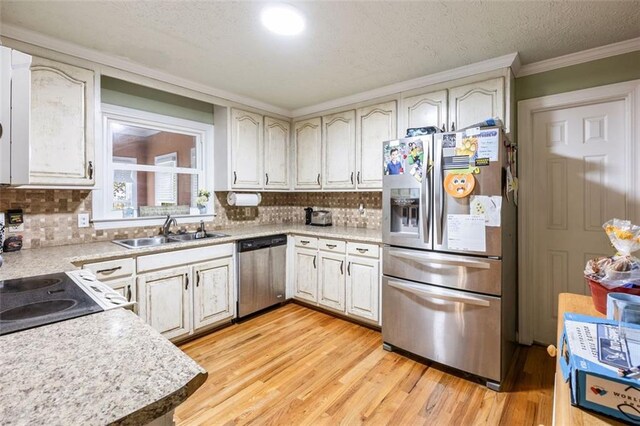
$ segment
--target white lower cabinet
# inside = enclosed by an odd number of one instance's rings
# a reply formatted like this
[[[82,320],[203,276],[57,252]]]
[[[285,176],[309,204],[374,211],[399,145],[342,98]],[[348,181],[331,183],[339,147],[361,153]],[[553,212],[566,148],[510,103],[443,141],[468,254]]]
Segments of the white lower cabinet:
[[[316,249],[296,247],[294,253],[294,297],[311,302],[317,302],[318,272],[317,274],[318,256]]]
[[[136,301],[136,290],[135,279],[132,277],[127,277],[129,278],[117,279],[109,281],[105,281],[105,284],[107,284],[114,290],[127,299],[127,301]]]
[[[294,258],[293,267],[293,297],[297,299],[371,323],[380,325],[380,253],[379,246],[372,244],[355,243],[336,240],[319,239],[311,237],[293,236],[296,245],[293,251]]]
[[[191,270],[188,266],[182,266],[159,271],[138,276],[139,302],[139,315],[150,325],[168,339],[175,339],[188,335],[191,330],[191,294],[189,290]]]
[[[326,307],[344,312],[345,308],[345,256],[340,254],[328,253],[320,251],[319,256],[318,304]]]
[[[234,312],[233,303],[233,294],[231,286],[228,284],[234,282],[234,270],[232,257],[227,257],[193,266],[193,275],[195,278],[195,286],[193,289],[194,324],[193,325],[194,331],[232,317]]]
[[[380,271],[380,263],[378,259],[356,256],[349,256],[347,260],[346,299],[346,310],[347,314],[357,316],[371,321],[378,322],[379,318]]]

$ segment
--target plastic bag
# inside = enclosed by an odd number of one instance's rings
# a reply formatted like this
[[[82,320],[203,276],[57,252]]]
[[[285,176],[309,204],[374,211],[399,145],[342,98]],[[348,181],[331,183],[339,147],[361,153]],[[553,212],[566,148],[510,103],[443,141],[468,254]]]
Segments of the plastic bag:
[[[628,220],[612,219],[603,224],[603,227],[612,244],[617,251],[616,255],[609,257],[600,257],[588,261],[584,272],[586,277],[595,281],[610,289],[622,287],[628,288],[635,287],[640,287],[640,260],[630,254],[634,252],[640,250],[640,226],[634,225]]]

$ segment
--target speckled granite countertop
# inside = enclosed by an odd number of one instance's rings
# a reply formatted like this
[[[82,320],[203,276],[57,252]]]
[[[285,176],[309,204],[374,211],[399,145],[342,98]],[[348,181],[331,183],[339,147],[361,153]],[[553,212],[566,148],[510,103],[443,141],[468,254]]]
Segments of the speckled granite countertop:
[[[228,237],[167,244],[160,246],[128,249],[109,242],[101,242],[32,249],[27,249],[12,253],[3,253],[4,264],[0,269],[0,280],[39,275],[76,269],[79,264],[125,257],[130,257],[194,247],[234,242],[240,239],[271,235],[280,233],[304,235],[382,244],[381,230],[373,229],[333,226],[325,227],[316,227],[299,224],[283,224],[281,225],[261,225],[235,228],[219,231],[230,235]]]
[[[116,309],[15,333],[0,337],[1,356],[0,362],[0,424],[5,425],[144,424],[171,411],[190,396],[207,379],[206,371],[166,339],[131,312],[123,309]]]

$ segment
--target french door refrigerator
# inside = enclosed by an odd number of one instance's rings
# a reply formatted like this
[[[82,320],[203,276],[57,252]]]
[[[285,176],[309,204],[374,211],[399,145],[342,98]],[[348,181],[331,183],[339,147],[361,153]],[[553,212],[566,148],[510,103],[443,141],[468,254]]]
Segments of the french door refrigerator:
[[[382,330],[385,350],[400,349],[483,378],[490,389],[499,390],[508,370],[515,348],[516,316],[516,209],[512,197],[507,198],[507,182],[512,152],[501,128],[494,127],[414,137],[385,142],[383,149],[385,175],[383,179],[383,243]]]

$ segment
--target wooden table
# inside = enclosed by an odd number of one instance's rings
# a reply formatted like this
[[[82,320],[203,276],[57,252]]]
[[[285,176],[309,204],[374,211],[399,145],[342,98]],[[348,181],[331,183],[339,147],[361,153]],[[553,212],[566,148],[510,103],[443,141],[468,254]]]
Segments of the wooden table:
[[[554,396],[553,424],[558,426],[571,425],[622,425],[622,423],[612,419],[571,405],[570,400],[570,390],[569,383],[564,382],[559,361],[559,353],[558,351],[555,377]],[[566,293],[559,294],[558,317],[558,326],[557,335],[561,336],[564,325],[564,313],[569,312],[604,318],[604,315],[595,310],[591,297],[581,295]]]

